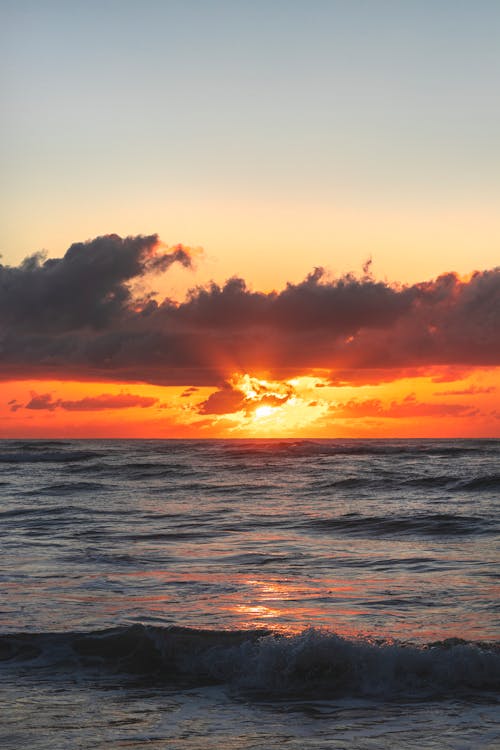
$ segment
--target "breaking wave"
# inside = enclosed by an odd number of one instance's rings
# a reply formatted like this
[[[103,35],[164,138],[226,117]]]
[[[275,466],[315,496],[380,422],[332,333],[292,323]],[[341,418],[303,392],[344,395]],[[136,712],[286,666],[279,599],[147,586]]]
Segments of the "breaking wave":
[[[309,629],[297,635],[284,635],[263,630],[245,631],[196,630],[187,628],[134,625],[124,627],[86,633],[67,633],[9,634],[0,637],[0,660],[15,665],[22,662],[23,668],[47,668],[54,672],[83,669],[106,674],[136,675],[181,686],[211,684],[223,684],[237,690],[274,698],[323,698],[349,696],[386,698],[413,697],[434,699],[459,694],[474,694],[500,690],[500,643],[475,643],[452,639],[421,647],[399,643],[345,638],[328,631]]]

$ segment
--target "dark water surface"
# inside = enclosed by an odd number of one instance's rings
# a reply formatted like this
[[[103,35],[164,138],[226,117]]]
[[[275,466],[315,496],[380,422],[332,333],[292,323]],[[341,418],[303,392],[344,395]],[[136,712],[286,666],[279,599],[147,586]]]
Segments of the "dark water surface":
[[[500,667],[499,543],[500,440],[398,441],[101,441],[0,441],[0,703],[3,713],[0,743],[3,748],[225,748],[246,750],[261,748],[498,748]]]

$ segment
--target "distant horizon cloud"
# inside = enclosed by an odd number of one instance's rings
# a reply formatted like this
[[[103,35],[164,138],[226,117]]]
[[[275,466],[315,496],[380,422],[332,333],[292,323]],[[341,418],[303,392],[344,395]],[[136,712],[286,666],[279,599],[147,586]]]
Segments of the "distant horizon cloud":
[[[94,396],[88,396],[75,400],[56,398],[50,393],[37,393],[33,391],[30,395],[30,400],[23,405],[16,400],[9,402],[10,410],[15,412],[20,409],[53,411],[57,409],[68,411],[100,411],[112,409],[143,408],[149,408],[159,403],[157,398],[144,396],[128,393],[111,394],[107,393]]]
[[[233,372],[268,372],[283,379],[316,371],[328,372],[333,383],[343,372],[344,382],[354,382],[370,372],[385,380],[411,369],[445,367],[466,369],[500,366],[500,268],[473,272],[465,279],[450,271],[433,280],[409,285],[397,285],[375,280],[367,263],[359,276],[350,273],[333,279],[321,268],[315,268],[302,282],[285,286],[281,291],[261,292],[251,290],[243,279],[234,277],[222,284],[193,287],[184,301],[158,300],[154,292],[133,290],[151,274],[164,273],[176,263],[192,269],[190,249],[180,245],[168,249],[155,235],[125,237],[108,235],[72,245],[61,259],[47,259],[36,253],[17,266],[0,265],[0,379],[72,379],[132,381],[164,385],[216,386],[222,389],[205,401],[204,413],[214,413],[240,398],[224,385]],[[48,400],[45,409],[56,403]]]

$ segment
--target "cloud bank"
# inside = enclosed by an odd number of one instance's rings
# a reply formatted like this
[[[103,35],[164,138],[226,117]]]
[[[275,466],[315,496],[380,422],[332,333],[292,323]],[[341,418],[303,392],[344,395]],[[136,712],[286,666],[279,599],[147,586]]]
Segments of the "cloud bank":
[[[53,411],[60,409],[71,412],[100,411],[112,409],[147,408],[156,405],[159,399],[127,393],[113,394],[105,394],[73,400],[54,398],[51,393],[38,394],[32,391],[30,399],[26,404],[22,404],[15,400],[9,402],[10,410],[15,412],[22,408],[39,411]]]
[[[376,372],[381,381],[418,368],[444,367],[463,368],[500,365],[500,268],[476,272],[465,280],[450,272],[434,280],[406,286],[376,281],[366,268],[360,278],[350,274],[332,280],[322,269],[315,269],[304,281],[267,294],[250,290],[243,279],[231,278],[225,284],[194,288],[183,303],[157,299],[153,293],[137,296],[132,289],[151,273],[162,273],[175,263],[191,267],[189,250],[181,246],[163,249],[156,235],[121,238],[111,235],[72,245],[61,259],[46,259],[40,254],[31,255],[17,267],[0,266],[0,378],[57,378],[102,379],[183,385],[219,385],[234,371],[264,371],[278,379],[320,370],[331,373],[332,382],[356,382]],[[217,413],[237,398],[228,390],[206,402],[205,413]]]

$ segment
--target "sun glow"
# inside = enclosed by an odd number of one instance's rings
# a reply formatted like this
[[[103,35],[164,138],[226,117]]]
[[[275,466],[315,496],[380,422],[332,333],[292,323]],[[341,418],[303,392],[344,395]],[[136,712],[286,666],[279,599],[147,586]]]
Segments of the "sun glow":
[[[270,416],[277,410],[271,406],[263,405],[264,406],[257,407],[254,412],[254,419],[260,419],[265,418]]]
[[[319,378],[305,376],[283,381],[269,380],[248,374],[235,373],[229,382],[233,391],[241,393],[240,409],[232,414],[225,414],[224,418],[233,420],[232,433],[260,437],[302,433],[301,432],[320,418],[328,409],[326,402],[318,400],[316,388]]]
[[[333,374],[322,371],[280,380],[233,371],[220,386],[163,386],[142,383],[34,380],[3,381],[0,386],[0,437],[127,437],[134,438],[245,437],[252,438],[311,437],[404,437],[497,436],[499,431],[498,394],[499,370],[494,368],[465,372],[436,367],[434,370],[411,373],[404,377],[377,380],[377,372],[367,374],[361,382],[349,382],[342,373]]]

